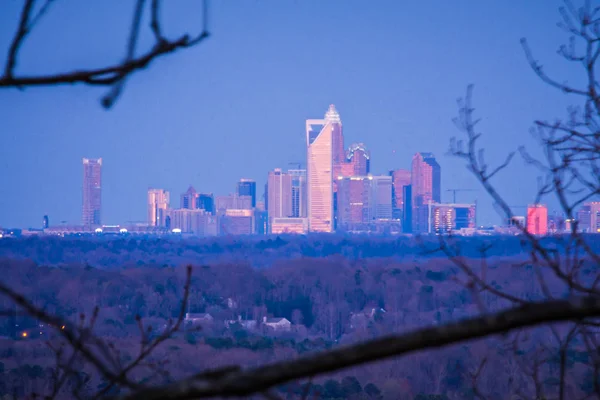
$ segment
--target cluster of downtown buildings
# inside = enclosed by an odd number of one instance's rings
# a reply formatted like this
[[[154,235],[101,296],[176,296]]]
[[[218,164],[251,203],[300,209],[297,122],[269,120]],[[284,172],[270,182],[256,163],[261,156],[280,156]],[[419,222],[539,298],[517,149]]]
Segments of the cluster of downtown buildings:
[[[441,203],[441,168],[432,153],[418,152],[412,158],[411,169],[397,169],[383,175],[371,174],[371,155],[364,143],[355,143],[345,148],[341,118],[334,105],[330,105],[323,119],[306,119],[306,169],[302,168],[303,163],[293,163],[296,168],[285,170],[278,168],[269,172],[263,194],[259,194],[256,181],[251,179],[242,179],[237,183],[235,193],[221,196],[197,191],[191,187],[179,197],[179,207],[173,207],[175,201],[166,189],[150,188],[147,194],[147,222],[108,226],[102,224],[102,159],[83,159],[83,197],[81,226],[50,226],[48,216],[44,216],[42,231],[53,233],[110,233],[179,234],[203,237],[221,235],[270,234],[321,232],[326,233],[339,232],[400,234],[449,233],[469,235],[481,233],[487,234],[476,227],[476,204]],[[531,233],[542,235],[570,230],[569,221],[556,215],[549,216],[547,206],[539,204],[527,206],[527,216],[516,216],[502,227],[494,227],[495,233],[512,233],[517,225],[526,226]],[[578,228],[585,232],[600,232],[600,202],[590,202],[581,207],[578,216]],[[448,189],[455,194],[460,189]]]
[[[198,192],[192,187],[180,196],[179,208],[172,208],[173,200],[167,190],[153,188],[148,190],[148,226],[201,236],[236,234],[272,234],[320,232],[421,233],[459,230],[465,228],[475,228],[475,204],[441,204],[441,169],[432,153],[416,153],[412,161],[412,170],[397,169],[383,175],[371,174],[371,154],[363,143],[355,143],[345,148],[342,123],[335,106],[331,104],[323,119],[310,119],[306,121],[306,170],[299,162],[296,168],[285,170],[278,168],[269,172],[262,197],[254,179],[241,179],[237,184],[235,193],[224,196]]]

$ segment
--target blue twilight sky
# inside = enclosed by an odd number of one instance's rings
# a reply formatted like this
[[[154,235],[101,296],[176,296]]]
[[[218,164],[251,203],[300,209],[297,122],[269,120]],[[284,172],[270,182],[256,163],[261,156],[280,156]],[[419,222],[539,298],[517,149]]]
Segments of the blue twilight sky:
[[[448,188],[478,189],[457,194],[457,201],[479,201],[478,223],[495,223],[500,221],[490,202],[460,161],[446,155],[450,138],[459,134],[451,120],[457,113],[456,99],[464,94],[468,83],[475,83],[475,102],[490,162],[501,162],[508,152],[523,144],[534,150],[536,146],[528,131],[534,119],[564,117],[566,105],[576,100],[543,85],[528,67],[518,40],[526,36],[547,71],[562,80],[576,81],[577,72],[555,53],[566,36],[558,27],[560,1],[386,0],[220,0],[211,2],[211,37],[204,45],[159,59],[150,68],[133,75],[117,105],[110,112],[101,108],[98,101],[106,89],[74,86],[0,90],[0,227],[40,226],[43,214],[49,214],[52,223],[80,221],[82,174],[81,157],[103,157],[103,223],[116,223],[146,219],[146,191],[149,186],[170,189],[175,205],[190,183],[198,190],[223,194],[232,193],[239,177],[255,178],[262,189],[270,169],[305,160],[304,119],[322,117],[330,103],[334,103],[341,115],[347,145],[354,141],[364,141],[372,152],[372,171],[379,174],[395,168],[409,168],[412,155],[418,151],[434,152],[442,168],[442,200],[452,201]],[[53,72],[117,62],[122,58],[134,1],[119,0],[58,0],[23,46],[17,73],[29,74]],[[537,173],[516,158],[514,165],[495,180],[512,205],[525,205],[533,199]],[[168,0],[163,10],[165,30],[172,35],[200,27],[201,1]],[[0,6],[0,55],[2,62],[17,23],[22,0],[3,0]],[[151,44],[149,33],[142,40],[147,45]]]

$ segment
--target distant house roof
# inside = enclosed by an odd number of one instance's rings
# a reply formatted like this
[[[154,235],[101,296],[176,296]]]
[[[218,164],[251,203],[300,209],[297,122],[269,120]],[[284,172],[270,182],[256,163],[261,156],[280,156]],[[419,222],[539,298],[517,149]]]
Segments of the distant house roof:
[[[266,323],[272,323],[287,322],[291,322],[285,318],[267,318],[263,321]]]
[[[185,318],[187,320],[201,319],[208,320],[212,320],[213,318],[210,314],[206,313],[186,313]]]

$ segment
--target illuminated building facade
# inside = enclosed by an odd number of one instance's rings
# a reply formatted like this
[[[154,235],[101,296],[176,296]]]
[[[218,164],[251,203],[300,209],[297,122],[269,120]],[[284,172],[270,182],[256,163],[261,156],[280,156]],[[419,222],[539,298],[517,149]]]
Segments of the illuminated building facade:
[[[528,206],[527,210],[527,214],[526,227],[528,233],[535,235],[548,235],[548,209],[546,205],[540,204],[534,204]]]
[[[180,204],[180,208],[185,209],[195,209],[198,195],[195,189],[191,186],[190,186],[187,191],[183,194],[181,196]]]
[[[168,209],[165,211],[165,224],[170,229],[176,229],[181,231],[181,233],[202,237],[215,236],[217,233],[217,218],[210,213],[202,209],[182,209]],[[167,219],[170,223],[166,223]]]
[[[405,208],[405,204],[404,187],[411,184],[411,171],[404,169],[398,169],[396,170],[390,171],[390,175],[392,178],[392,218],[397,219],[401,219]]]
[[[340,177],[337,179],[338,193],[337,197],[338,223],[339,230],[362,230],[358,226],[370,223],[373,218],[372,193],[372,186],[373,178],[370,176],[354,176],[350,177]]]
[[[441,234],[446,233],[450,233],[464,229],[470,228],[472,229],[476,228],[476,204],[448,204],[432,203],[428,213],[430,217],[428,232]]]
[[[370,174],[370,153],[366,147],[363,143],[353,143],[348,149],[346,156],[347,163],[350,167],[352,177],[353,176],[364,176]]]
[[[308,204],[308,215],[309,231],[314,232],[332,232],[334,227],[333,186],[333,139],[334,131],[341,130],[341,123],[336,115],[334,106],[330,106],[326,119],[314,120],[306,120],[307,160]]]
[[[414,155],[412,160],[411,183],[412,206],[413,210],[412,217],[412,231],[415,233],[423,233],[428,232],[429,213],[429,203],[441,203],[441,169],[433,154],[421,152]]]
[[[94,159],[83,158],[83,191],[82,214],[82,224],[85,230],[90,230],[93,228],[101,225],[101,197],[102,191],[101,187],[102,177],[102,158]]]
[[[291,217],[293,212],[292,208],[293,204],[292,187],[292,176],[280,169],[276,169],[268,173],[268,194],[268,213],[269,219],[287,217]]]
[[[292,206],[291,217],[298,218],[305,218],[307,215],[307,177],[306,170],[302,169],[298,169],[294,170],[288,170],[288,173],[291,177]]]
[[[254,210],[250,209],[227,209],[225,214],[219,217],[219,233],[222,235],[250,235],[255,233],[256,226],[254,216]]]
[[[153,227],[164,226],[164,219],[166,216],[166,211],[169,207],[170,199],[170,195],[168,191],[161,189],[150,188],[148,191],[148,225]]]
[[[371,186],[372,194],[372,199],[371,203],[373,208],[372,215],[373,219],[378,220],[386,219],[387,220],[392,219],[392,177],[385,175],[380,176],[372,176],[372,182]]]

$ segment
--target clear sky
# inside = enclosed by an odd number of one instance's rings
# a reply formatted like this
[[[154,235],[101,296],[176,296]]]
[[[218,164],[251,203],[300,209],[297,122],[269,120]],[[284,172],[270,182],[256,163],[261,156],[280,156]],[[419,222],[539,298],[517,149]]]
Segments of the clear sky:
[[[525,36],[548,72],[564,80],[573,81],[577,75],[555,52],[567,36],[557,27],[559,1],[385,0],[223,0],[211,2],[211,38],[201,46],[162,58],[129,79],[125,93],[110,112],[100,108],[99,99],[106,89],[74,86],[0,90],[0,227],[40,226],[45,213],[52,221],[81,222],[82,157],[103,157],[103,223],[116,223],[146,219],[146,191],[149,186],[169,189],[177,207],[180,195],[191,183],[197,190],[225,194],[233,192],[238,178],[254,178],[262,188],[270,168],[287,168],[289,162],[306,161],[304,119],[321,118],[332,102],[341,114],[347,144],[361,140],[371,149],[373,173],[383,173],[396,168],[409,168],[412,156],[417,151],[434,152],[442,168],[442,201],[452,201],[448,188],[478,189],[456,195],[459,202],[479,200],[478,223],[495,223],[499,220],[489,200],[459,160],[446,156],[451,136],[460,135],[451,120],[457,113],[456,99],[464,94],[468,83],[475,84],[475,102],[490,162],[500,162],[510,150],[523,144],[534,150],[536,143],[528,133],[534,119],[563,118],[566,106],[574,99],[545,86],[528,67],[518,40]],[[41,73],[117,62],[122,58],[134,1],[114,0],[58,0],[24,45],[16,72]],[[537,173],[519,159],[495,181],[512,205],[525,205],[533,199]],[[172,35],[200,27],[200,1],[166,1],[164,28]],[[3,0],[0,13],[0,51],[2,62],[17,24],[21,0]]]

